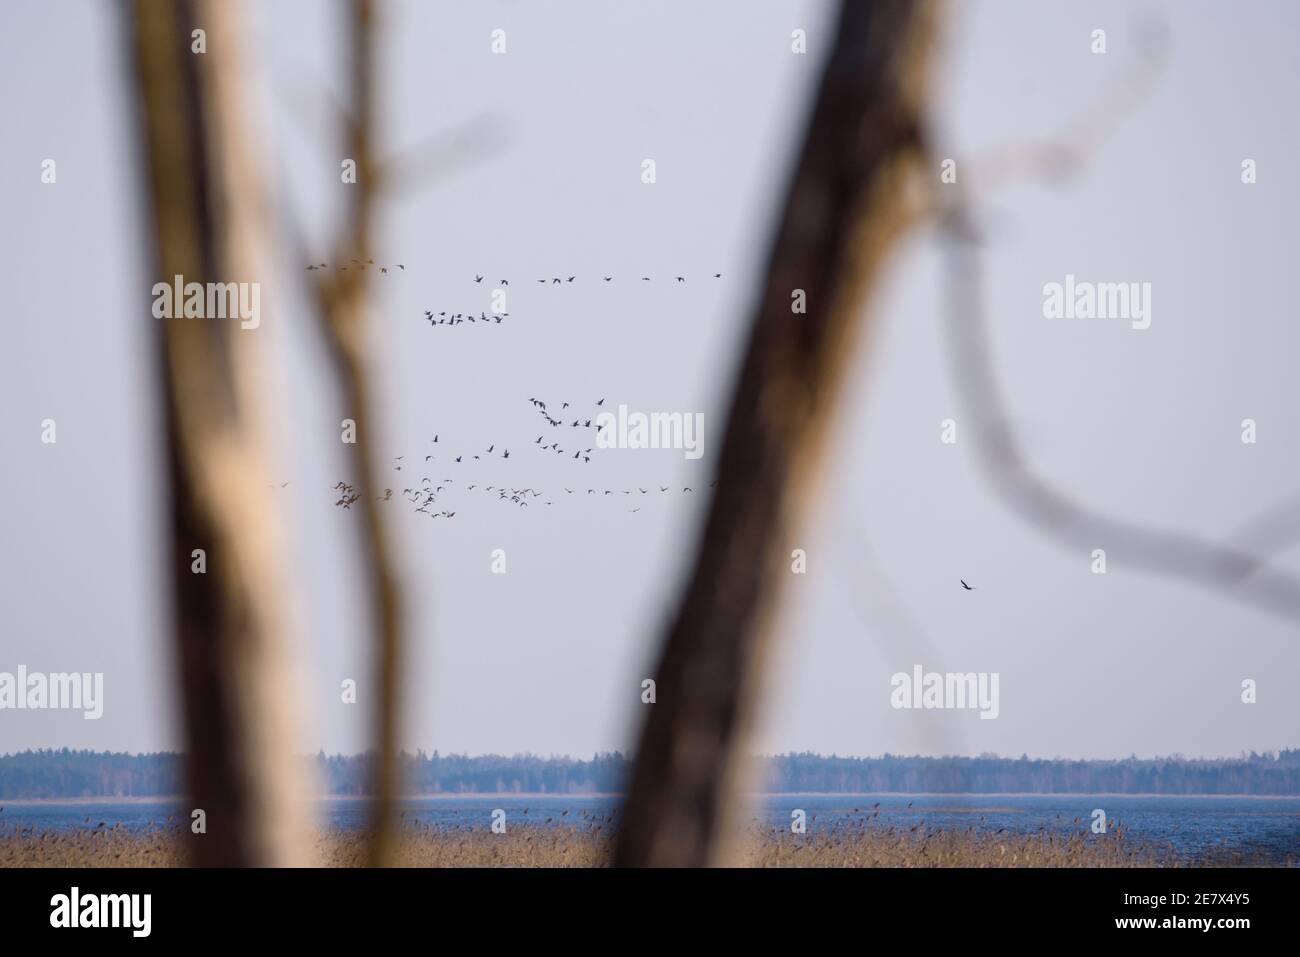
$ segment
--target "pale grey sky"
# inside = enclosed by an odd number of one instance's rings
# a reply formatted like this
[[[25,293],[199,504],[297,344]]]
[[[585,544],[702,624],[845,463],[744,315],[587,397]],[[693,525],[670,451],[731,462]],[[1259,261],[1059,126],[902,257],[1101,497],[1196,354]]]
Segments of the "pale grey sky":
[[[395,151],[479,117],[501,135],[501,152],[386,207],[375,259],[408,266],[377,283],[385,452],[421,461],[438,432],[440,450],[518,449],[508,460],[433,476],[552,489],[708,486],[726,394],[788,165],[827,41],[826,3],[392,3],[382,53],[386,140]],[[990,318],[1004,393],[1039,470],[1108,513],[1223,537],[1268,503],[1294,495],[1300,467],[1300,387],[1291,371],[1300,345],[1290,279],[1298,239],[1296,182],[1299,8],[1290,3],[1050,4],[988,0],[954,5],[939,59],[933,121],[940,155],[959,157],[1054,130],[1135,56],[1134,29],[1145,14],[1169,24],[1170,58],[1154,89],[1080,178],[1060,188],[1014,187],[991,203]],[[1135,571],[1112,551],[1106,576],[1091,575],[1089,554],[1062,551],[1004,508],[977,473],[940,332],[941,262],[932,230],[907,240],[873,306],[877,325],[846,390],[818,515],[795,544],[809,552],[808,574],[790,581],[770,705],[756,746],[764,750],[1098,756],[1231,753],[1295,746],[1300,722],[1300,630],[1219,596]],[[151,395],[149,273],[118,4],[12,2],[3,9],[0,272],[7,295],[6,346],[0,353],[0,670],[105,672],[105,717],[0,710],[0,753],[33,746],[149,750],[178,744],[161,589],[157,423]],[[412,614],[406,746],[445,750],[587,754],[631,745],[653,646],[688,559],[704,496],[661,495],[631,514],[622,496],[559,495],[554,506],[519,509],[465,495],[453,521],[430,521],[393,500]],[[277,351],[283,497],[300,585],[299,686],[306,691],[304,750],[365,748],[368,710],[339,703],[339,681],[366,674],[356,571],[348,547],[358,515],[336,509],[331,486],[344,476],[335,402],[302,304],[267,265],[261,335]],[[259,5],[256,38],[266,166],[317,237],[332,223],[342,194],[321,91],[342,95],[338,19],[328,3]],[[610,451],[585,465],[528,454],[537,431],[527,398],[705,413],[705,458],[691,463],[674,451]],[[1000,716],[892,710],[889,677],[912,667],[1000,673]],[[1041,287],[1065,277],[1152,283],[1152,326],[1044,319]],[[422,311],[487,309],[490,281],[511,278],[508,326],[430,330]],[[1239,443],[1242,418],[1258,420],[1258,445]],[[1241,679],[1259,681],[1259,703],[1240,704]],[[808,56],[790,53],[792,29],[808,30]],[[941,445],[939,422],[958,420],[958,444]],[[43,418],[57,419],[58,444],[40,444]],[[58,184],[40,183],[42,159],[57,159]],[[1259,183],[1239,182],[1245,157],[1258,161]],[[508,574],[490,574],[494,548],[507,550]],[[1088,51],[1095,28],[1107,30],[1108,53]],[[495,28],[506,30],[508,54],[489,52]],[[640,183],[645,157],[657,161],[658,183]],[[558,289],[533,278],[578,275]],[[1294,548],[1278,560],[1300,573]]]

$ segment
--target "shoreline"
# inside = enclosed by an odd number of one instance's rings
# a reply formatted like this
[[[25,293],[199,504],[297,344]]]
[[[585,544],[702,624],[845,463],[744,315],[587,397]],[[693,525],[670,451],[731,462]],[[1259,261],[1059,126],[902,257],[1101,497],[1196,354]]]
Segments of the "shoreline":
[[[1055,798],[1088,797],[1148,799],[1163,798],[1300,801],[1300,794],[1229,794],[1083,791],[1075,792],[841,792],[800,791],[796,792],[751,792],[743,796],[746,800],[759,799],[811,797],[848,799],[874,797],[900,798],[967,798],[992,800],[998,798]],[[437,792],[399,796],[396,801],[451,800],[505,798],[537,800],[556,799],[618,799],[626,796],[620,792],[561,793],[556,792]],[[0,806],[83,805],[98,804],[121,805],[182,803],[186,797],[182,795],[136,796],[97,796],[30,798],[0,798]],[[367,802],[374,799],[364,795],[319,795],[309,799],[313,802]]]

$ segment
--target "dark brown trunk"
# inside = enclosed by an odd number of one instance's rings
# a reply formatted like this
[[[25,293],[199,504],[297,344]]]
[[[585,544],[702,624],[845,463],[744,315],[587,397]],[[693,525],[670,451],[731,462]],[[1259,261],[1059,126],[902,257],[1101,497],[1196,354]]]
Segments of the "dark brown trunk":
[[[845,0],[775,239],[764,286],[730,404],[713,497],[695,564],[655,672],[657,700],[649,709],[637,752],[615,854],[616,865],[699,866],[718,862],[737,798],[738,754],[756,693],[767,626],[797,541],[791,538],[811,493],[845,365],[853,354],[865,300],[876,284],[883,260],[907,218],[907,188],[921,152],[920,106],[933,14],[931,3],[912,0]],[[807,314],[792,312],[794,290],[805,292]]]

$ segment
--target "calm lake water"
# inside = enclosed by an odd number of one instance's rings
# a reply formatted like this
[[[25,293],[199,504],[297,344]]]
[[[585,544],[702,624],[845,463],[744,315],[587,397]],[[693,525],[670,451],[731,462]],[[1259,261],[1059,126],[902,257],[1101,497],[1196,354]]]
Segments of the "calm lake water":
[[[1221,850],[1243,854],[1256,863],[1300,865],[1300,797],[1268,798],[1102,795],[888,795],[766,795],[753,798],[751,816],[774,826],[788,827],[794,808],[805,810],[809,832],[859,826],[877,809],[872,827],[911,826],[924,820],[928,827],[1033,833],[1042,829],[1062,835],[1085,828],[1095,807],[1118,819],[1129,836],[1170,846],[1180,857],[1196,861],[1214,858]],[[467,795],[403,800],[403,821],[451,829],[489,829],[494,808],[504,809],[509,826],[571,824],[594,827],[617,815],[619,798],[603,796],[513,795]],[[0,813],[0,836],[33,825],[37,830],[120,825],[132,830],[184,821],[188,816],[173,802],[43,803],[5,805]],[[349,830],[365,825],[366,801],[330,798],[316,802],[322,825]]]

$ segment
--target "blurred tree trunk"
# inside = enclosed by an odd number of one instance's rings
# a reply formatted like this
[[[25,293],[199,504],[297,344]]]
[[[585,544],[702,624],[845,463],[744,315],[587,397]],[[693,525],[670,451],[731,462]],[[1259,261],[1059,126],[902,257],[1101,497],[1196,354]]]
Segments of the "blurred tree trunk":
[[[401,781],[398,757],[403,609],[392,537],[382,500],[382,467],[379,461],[378,425],[369,366],[372,325],[369,304],[372,270],[354,265],[369,263],[377,202],[386,185],[376,157],[377,16],[373,0],[352,0],[348,7],[348,74],[351,80],[351,104],[344,119],[346,155],[356,163],[356,183],[348,185],[347,224],[335,245],[334,258],[337,264],[355,264],[349,269],[316,272],[311,286],[322,335],[332,362],[345,414],[356,422],[355,486],[362,509],[362,567],[375,643],[372,713],[376,746],[368,859],[370,866],[391,865],[397,842],[396,802]]]
[[[764,644],[777,596],[790,570],[793,535],[812,493],[845,364],[852,356],[865,301],[876,286],[882,263],[906,221],[922,146],[920,113],[934,14],[929,0],[845,0],[773,246],[764,287],[732,398],[712,502],[693,569],[655,671],[657,703],[648,705],[615,851],[616,865],[701,866],[723,860],[739,793],[740,751],[760,685]],[[797,289],[806,297],[806,315],[791,310]]]
[[[270,341],[263,329],[242,329],[239,319],[153,318],[160,347],[159,396],[163,406],[170,482],[171,522],[168,555],[191,801],[206,814],[207,833],[190,836],[190,860],[201,865],[296,865],[309,863],[304,770],[294,734],[298,707],[286,655],[289,632],[288,584],[263,452],[264,403],[258,392],[257,355]],[[242,87],[240,4],[232,1],[135,0],[130,9],[129,44],[139,98],[138,133],[146,165],[145,188],[151,203],[156,282],[259,282],[268,271],[267,209]],[[206,30],[206,53],[191,52],[191,30]],[[193,550],[206,551],[206,574],[192,572]]]

